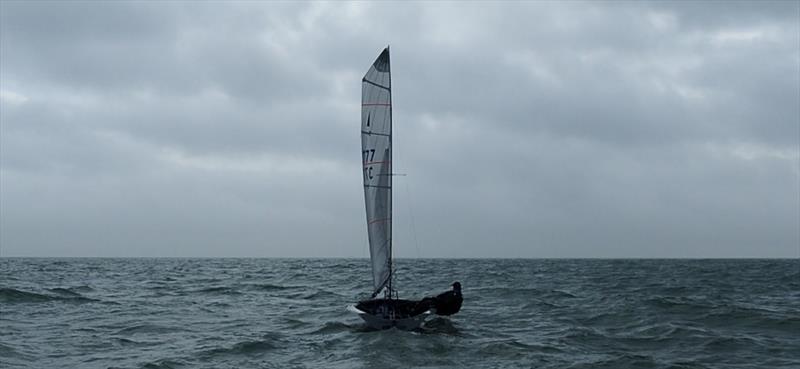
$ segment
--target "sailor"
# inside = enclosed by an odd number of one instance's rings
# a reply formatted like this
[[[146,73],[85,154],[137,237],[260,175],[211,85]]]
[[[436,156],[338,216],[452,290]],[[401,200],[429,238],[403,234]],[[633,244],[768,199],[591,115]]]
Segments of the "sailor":
[[[434,299],[433,303],[436,315],[453,315],[459,311],[463,301],[463,298],[461,292],[461,284],[455,281],[452,285],[453,289],[438,295]]]

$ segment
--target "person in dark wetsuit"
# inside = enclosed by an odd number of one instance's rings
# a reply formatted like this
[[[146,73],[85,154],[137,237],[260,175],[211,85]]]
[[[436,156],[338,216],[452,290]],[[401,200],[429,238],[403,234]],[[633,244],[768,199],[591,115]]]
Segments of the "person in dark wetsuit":
[[[457,282],[452,283],[453,290],[442,293],[434,297],[427,297],[417,303],[414,315],[421,313],[428,310],[432,310],[436,315],[453,315],[459,311],[463,301],[463,298],[461,292],[461,284]]]
[[[452,315],[456,313],[460,310],[463,300],[461,292],[461,284],[457,282],[452,283],[453,290],[442,293],[435,297],[434,302],[435,313],[438,315]]]

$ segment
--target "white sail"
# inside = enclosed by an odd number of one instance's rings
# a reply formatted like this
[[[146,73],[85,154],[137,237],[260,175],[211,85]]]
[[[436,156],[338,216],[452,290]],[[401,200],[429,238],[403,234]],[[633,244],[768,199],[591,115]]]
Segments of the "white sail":
[[[391,286],[392,228],[392,145],[392,126],[391,83],[389,49],[385,48],[362,79],[362,101],[361,132],[363,177],[368,233],[374,288],[373,296],[377,294],[387,285]]]

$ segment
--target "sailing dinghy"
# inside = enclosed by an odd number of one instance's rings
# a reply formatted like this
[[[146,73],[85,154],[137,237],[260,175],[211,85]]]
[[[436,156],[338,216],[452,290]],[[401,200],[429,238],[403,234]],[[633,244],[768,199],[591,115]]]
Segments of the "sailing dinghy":
[[[367,224],[373,282],[373,289],[370,299],[359,302],[350,309],[355,312],[372,328],[383,329],[394,327],[407,330],[417,329],[430,314],[451,315],[459,311],[462,301],[460,283],[454,282],[452,290],[434,297],[429,297],[418,301],[412,300],[400,299],[393,285],[392,242],[392,120],[391,75],[389,48],[383,50],[362,79],[362,98],[361,131],[363,176]],[[382,293],[383,297],[375,298]]]

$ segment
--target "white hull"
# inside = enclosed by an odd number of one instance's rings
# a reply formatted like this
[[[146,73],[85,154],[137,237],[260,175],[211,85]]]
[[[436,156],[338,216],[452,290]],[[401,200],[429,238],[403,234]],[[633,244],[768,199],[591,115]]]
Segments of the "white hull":
[[[430,314],[430,312],[426,312],[412,317],[397,319],[393,319],[382,316],[370,314],[366,312],[362,311],[352,305],[348,306],[348,310],[357,314],[363,319],[370,328],[382,330],[394,327],[403,330],[415,330],[420,328]]]

